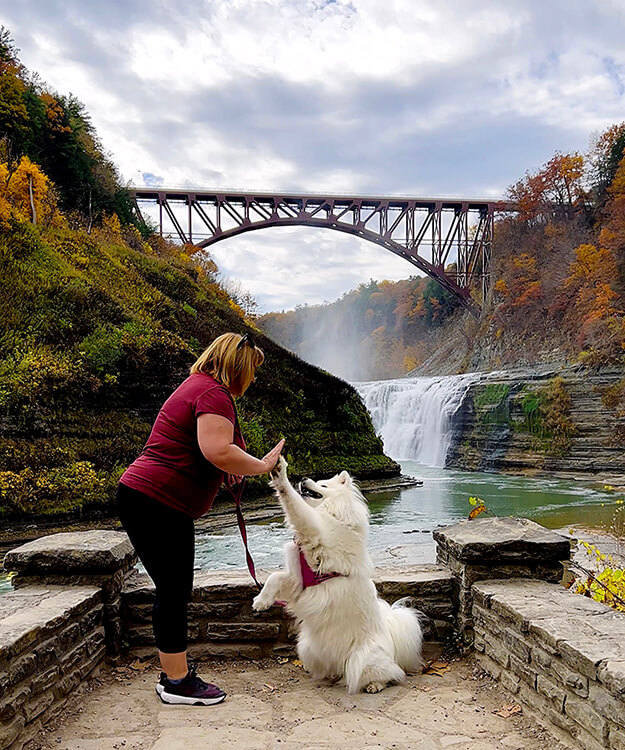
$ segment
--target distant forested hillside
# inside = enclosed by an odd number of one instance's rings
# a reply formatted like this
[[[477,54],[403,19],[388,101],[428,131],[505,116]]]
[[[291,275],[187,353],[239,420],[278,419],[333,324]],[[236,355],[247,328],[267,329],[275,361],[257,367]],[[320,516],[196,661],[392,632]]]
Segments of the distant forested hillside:
[[[459,301],[430,278],[413,277],[399,282],[371,281],[346,294],[335,303],[300,307],[285,313],[269,313],[259,318],[258,325],[272,338],[309,361],[320,365],[348,380],[380,379],[398,376],[414,368],[436,348],[437,332],[446,323],[461,317]]]
[[[260,318],[259,325],[276,340],[308,359],[351,379],[397,377],[418,367],[428,372],[442,374],[550,362],[580,363],[588,366],[623,365],[625,354],[625,123],[611,127],[595,138],[589,154],[557,154],[535,173],[528,173],[510,188],[508,197],[519,205],[519,212],[499,219],[496,224],[490,296],[485,300],[475,297],[485,310],[478,322],[432,280],[414,277],[400,282],[370,281],[332,304],[298,308],[286,313],[271,313]]]
[[[0,32],[0,518],[66,514],[110,506],[119,475],[141,450],[161,403],[186,376],[191,363],[213,338],[226,331],[252,331],[267,355],[257,379],[239,405],[243,433],[251,452],[261,456],[284,435],[292,473],[324,475],[345,469],[362,476],[398,473],[399,467],[384,455],[363,404],[352,387],[289,354],[262,334],[218,282],[216,266],[207,254],[166,242],[135,221],[111,161],[102,152],[87,116],[79,102],[48,92],[43,83],[23,69],[6,31]],[[266,478],[257,480],[256,489],[266,491]]]

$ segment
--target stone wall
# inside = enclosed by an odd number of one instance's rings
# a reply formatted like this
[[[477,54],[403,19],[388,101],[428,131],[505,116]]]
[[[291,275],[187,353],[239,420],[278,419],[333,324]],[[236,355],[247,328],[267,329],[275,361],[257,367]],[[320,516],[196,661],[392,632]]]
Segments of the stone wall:
[[[126,577],[138,559],[125,533],[110,531],[89,531],[85,532],[55,534],[35,540],[7,553],[3,567],[17,574],[11,579],[16,591],[0,595],[0,750],[19,750],[40,730],[44,723],[62,710],[67,697],[82,680],[97,669],[107,655],[113,664],[120,660],[122,624],[120,617],[121,591]]]
[[[284,655],[294,653],[295,625],[280,606],[276,606],[263,613],[254,613],[250,604],[257,591],[246,570],[233,571],[213,571],[196,574],[192,599],[189,609],[189,654],[195,659],[230,655],[259,658],[276,654]],[[452,577],[447,569],[440,566],[425,565],[395,570],[378,570],[375,581],[380,595],[391,603],[405,596],[413,597],[415,606],[427,616],[427,637],[440,640],[453,630],[455,613],[452,591]],[[122,595],[122,617],[125,643],[135,654],[154,653],[151,620],[151,612],[155,594],[153,584],[147,576],[136,573],[127,580]],[[268,572],[260,572],[261,581],[267,577]]]
[[[563,578],[563,561],[569,560],[571,552],[570,540],[527,519],[500,517],[464,521],[435,530],[433,535],[437,545],[437,562],[448,567],[453,577],[457,611],[456,628],[470,639],[470,632],[473,625],[472,607],[473,601],[473,585],[478,581],[488,579],[527,578],[558,583]]]
[[[436,530],[439,565],[379,570],[375,582],[381,596],[391,602],[408,595],[428,617],[428,637],[440,640],[461,631],[467,644],[474,637],[475,652],[483,667],[539,719],[581,750],[625,750],[625,616],[589,599],[572,594],[557,584],[570,553],[569,540],[526,519],[481,518]],[[52,535],[10,552],[5,559],[7,569],[17,571],[15,592],[0,596],[0,750],[19,750],[50,717],[61,710],[67,695],[106,658],[116,663],[123,648],[137,654],[154,652],[150,613],[155,594],[150,579],[134,570],[135,555],[124,533],[104,531]],[[193,658],[238,655],[254,658],[292,653],[295,627],[279,606],[259,615],[250,608],[256,589],[246,571],[216,571],[197,574],[190,609],[190,653]]]
[[[473,614],[476,654],[481,665],[535,717],[566,741],[583,750],[625,750],[625,616],[600,603],[575,594],[557,585],[537,581],[513,580],[478,582],[473,587]]]
[[[37,539],[7,553],[4,560],[4,568],[16,572],[11,584],[17,589],[34,585],[96,586],[102,591],[103,619],[106,635],[107,654],[111,662],[120,657],[122,624],[120,618],[121,592],[126,578],[134,568],[138,558],[125,532],[103,530],[59,533]]]
[[[493,373],[469,388],[462,405],[454,417],[454,437],[447,458],[447,466],[470,470],[482,470],[515,473],[542,471],[561,474],[600,475],[614,484],[625,476],[625,419],[617,408],[607,408],[601,399],[607,389],[623,382],[625,373],[622,369],[607,370],[597,373],[568,369],[544,370],[540,373],[524,372]],[[561,376],[570,401],[569,417],[574,426],[569,446],[562,451],[554,450],[549,438],[536,429],[524,408],[524,398],[546,387],[555,375]]]
[[[67,697],[81,681],[95,670],[103,659],[105,650],[104,637],[102,593],[98,587],[31,586],[25,589],[0,596],[0,749],[20,750],[41,729],[43,725],[62,710]]]

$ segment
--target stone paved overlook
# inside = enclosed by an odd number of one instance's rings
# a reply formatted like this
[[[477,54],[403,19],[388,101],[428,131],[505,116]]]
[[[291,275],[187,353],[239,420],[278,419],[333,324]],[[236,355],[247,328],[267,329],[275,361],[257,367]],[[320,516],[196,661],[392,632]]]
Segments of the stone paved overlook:
[[[453,662],[445,674],[412,676],[405,685],[391,687],[376,695],[346,695],[344,688],[314,685],[300,667],[273,659],[262,662],[239,661],[203,665],[202,674],[223,686],[229,695],[224,703],[214,707],[163,706],[153,690],[157,674],[155,666],[142,672],[121,668],[103,673],[85,700],[68,705],[64,724],[47,730],[40,744],[42,750],[202,750],[213,747],[236,750],[326,750],[339,747],[345,750],[541,750],[548,744],[551,750],[566,749],[526,716],[518,715],[505,718],[494,713],[508,703],[498,687],[489,680],[474,676],[467,661]]]
[[[223,706],[195,708],[163,706],[155,695],[156,665],[137,661],[138,657],[155,657],[149,616],[155,592],[150,580],[134,571],[135,555],[123,533],[56,534],[26,545],[7,556],[7,567],[15,569],[14,592],[0,598],[0,750],[35,750],[43,728],[48,734],[45,747],[85,748],[190,749],[218,745],[252,748],[384,748],[438,750],[451,747],[474,749],[568,747],[578,750],[625,750],[625,616],[558,585],[570,551],[569,540],[526,519],[482,518],[436,530],[438,565],[379,570],[375,581],[380,595],[390,601],[410,595],[429,616],[428,650],[462,637],[472,656],[499,684],[489,693],[487,683],[473,678],[468,660],[455,661],[439,675],[412,675],[405,685],[390,687],[378,695],[347,696],[342,687],[317,687],[291,660],[295,625],[278,606],[260,615],[250,610],[254,587],[246,571],[204,572],[196,577],[189,622],[191,657],[213,660],[202,665],[202,675],[223,684],[230,697]],[[492,713],[508,703],[523,708],[523,718]],[[88,701],[75,695],[77,688],[92,688]],[[134,658],[135,672],[122,666]],[[60,716],[67,722],[55,729]]]

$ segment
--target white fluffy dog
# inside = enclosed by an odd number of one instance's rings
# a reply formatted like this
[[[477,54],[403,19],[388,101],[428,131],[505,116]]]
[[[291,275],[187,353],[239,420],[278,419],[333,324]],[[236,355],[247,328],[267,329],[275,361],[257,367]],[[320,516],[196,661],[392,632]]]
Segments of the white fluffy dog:
[[[365,500],[346,471],[326,481],[302,480],[299,495],[288,481],[286,461],[282,458],[272,473],[271,484],[275,489],[283,507],[288,524],[294,532],[296,542],[286,547],[287,572],[272,573],[253,603],[255,611],[267,610],[276,600],[283,601],[299,623],[297,650],[304,667],[315,680],[344,681],[349,693],[381,691],[387,684],[402,682],[406,672],[420,672],[422,635],[418,614],[414,610],[397,603],[392,607],[378,597],[372,578],[373,566],[367,549],[368,509]]]

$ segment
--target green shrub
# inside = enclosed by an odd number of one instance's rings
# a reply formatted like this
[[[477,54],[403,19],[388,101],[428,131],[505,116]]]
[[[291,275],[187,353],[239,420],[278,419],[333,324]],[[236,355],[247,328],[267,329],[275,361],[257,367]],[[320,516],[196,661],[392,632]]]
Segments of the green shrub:
[[[105,505],[110,501],[110,487],[106,477],[96,471],[91,463],[84,461],[79,461],[56,467],[49,467],[38,472],[30,468],[18,472],[0,471],[0,516],[10,516],[34,515],[41,516],[74,513],[88,506]]]
[[[85,363],[88,368],[100,374],[108,373],[113,374],[117,373],[119,364],[124,354],[123,339],[123,331],[106,324],[101,324],[81,341],[78,349],[83,353]]]

